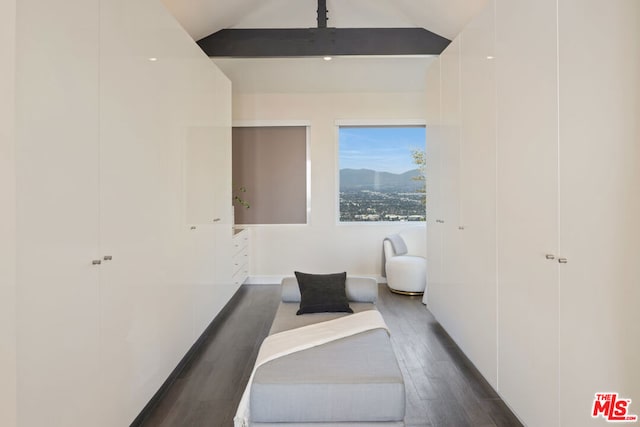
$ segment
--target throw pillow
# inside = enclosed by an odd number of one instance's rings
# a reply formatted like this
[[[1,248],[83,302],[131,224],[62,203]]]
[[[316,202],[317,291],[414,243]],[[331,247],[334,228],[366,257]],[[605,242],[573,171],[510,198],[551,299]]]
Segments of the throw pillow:
[[[346,272],[331,274],[312,274],[297,272],[296,270],[295,275],[297,279],[301,296],[300,307],[296,314],[299,315],[309,313],[334,312],[342,312],[353,313],[353,311],[349,306],[348,300],[346,294]]]

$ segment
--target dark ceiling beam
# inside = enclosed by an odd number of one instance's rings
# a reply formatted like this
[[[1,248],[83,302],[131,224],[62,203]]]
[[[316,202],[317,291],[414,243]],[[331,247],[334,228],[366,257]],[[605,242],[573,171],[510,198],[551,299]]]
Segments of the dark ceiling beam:
[[[328,15],[328,11],[326,7],[326,0],[318,0],[317,19],[317,27],[320,28],[327,28]]]
[[[213,57],[302,57],[352,55],[439,55],[451,41],[423,28],[308,28],[306,29],[223,29],[198,41],[198,44],[207,55]]]

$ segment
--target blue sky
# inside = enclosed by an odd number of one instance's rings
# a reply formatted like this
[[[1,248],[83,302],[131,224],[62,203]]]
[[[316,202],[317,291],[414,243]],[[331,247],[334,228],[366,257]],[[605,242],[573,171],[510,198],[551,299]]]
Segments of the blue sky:
[[[425,150],[425,127],[340,127],[339,132],[339,169],[368,169],[396,173],[402,173],[416,168],[416,165],[412,162],[411,151],[415,149]]]

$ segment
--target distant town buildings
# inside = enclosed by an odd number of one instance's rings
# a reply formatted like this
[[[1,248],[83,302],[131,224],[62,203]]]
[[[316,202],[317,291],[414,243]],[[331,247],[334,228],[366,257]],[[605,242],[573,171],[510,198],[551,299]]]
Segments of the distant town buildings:
[[[424,201],[425,193],[408,193],[384,192],[368,190],[353,190],[340,192],[340,222],[380,222],[384,221],[397,222],[413,221],[418,222],[426,220],[426,214]]]

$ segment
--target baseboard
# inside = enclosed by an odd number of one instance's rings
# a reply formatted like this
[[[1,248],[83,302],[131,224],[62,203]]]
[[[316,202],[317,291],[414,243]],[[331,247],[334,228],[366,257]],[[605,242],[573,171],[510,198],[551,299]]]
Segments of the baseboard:
[[[267,285],[280,284],[284,277],[292,276],[292,274],[287,275],[252,275],[248,277],[244,284],[251,285]],[[371,274],[353,274],[354,276],[369,277],[376,279],[378,283],[386,284],[387,282],[386,278],[379,275]]]
[[[195,355],[200,351],[202,346],[206,339],[210,334],[215,333],[215,329],[219,327],[224,322],[243,295],[244,291],[241,286],[222,309],[211,322],[200,336],[194,343],[158,390],[152,397],[139,414],[130,425],[130,427],[139,427],[143,425],[163,397]]]
[[[286,275],[253,275],[248,277],[244,284],[251,285],[267,285],[280,284],[283,278],[288,276]]]

